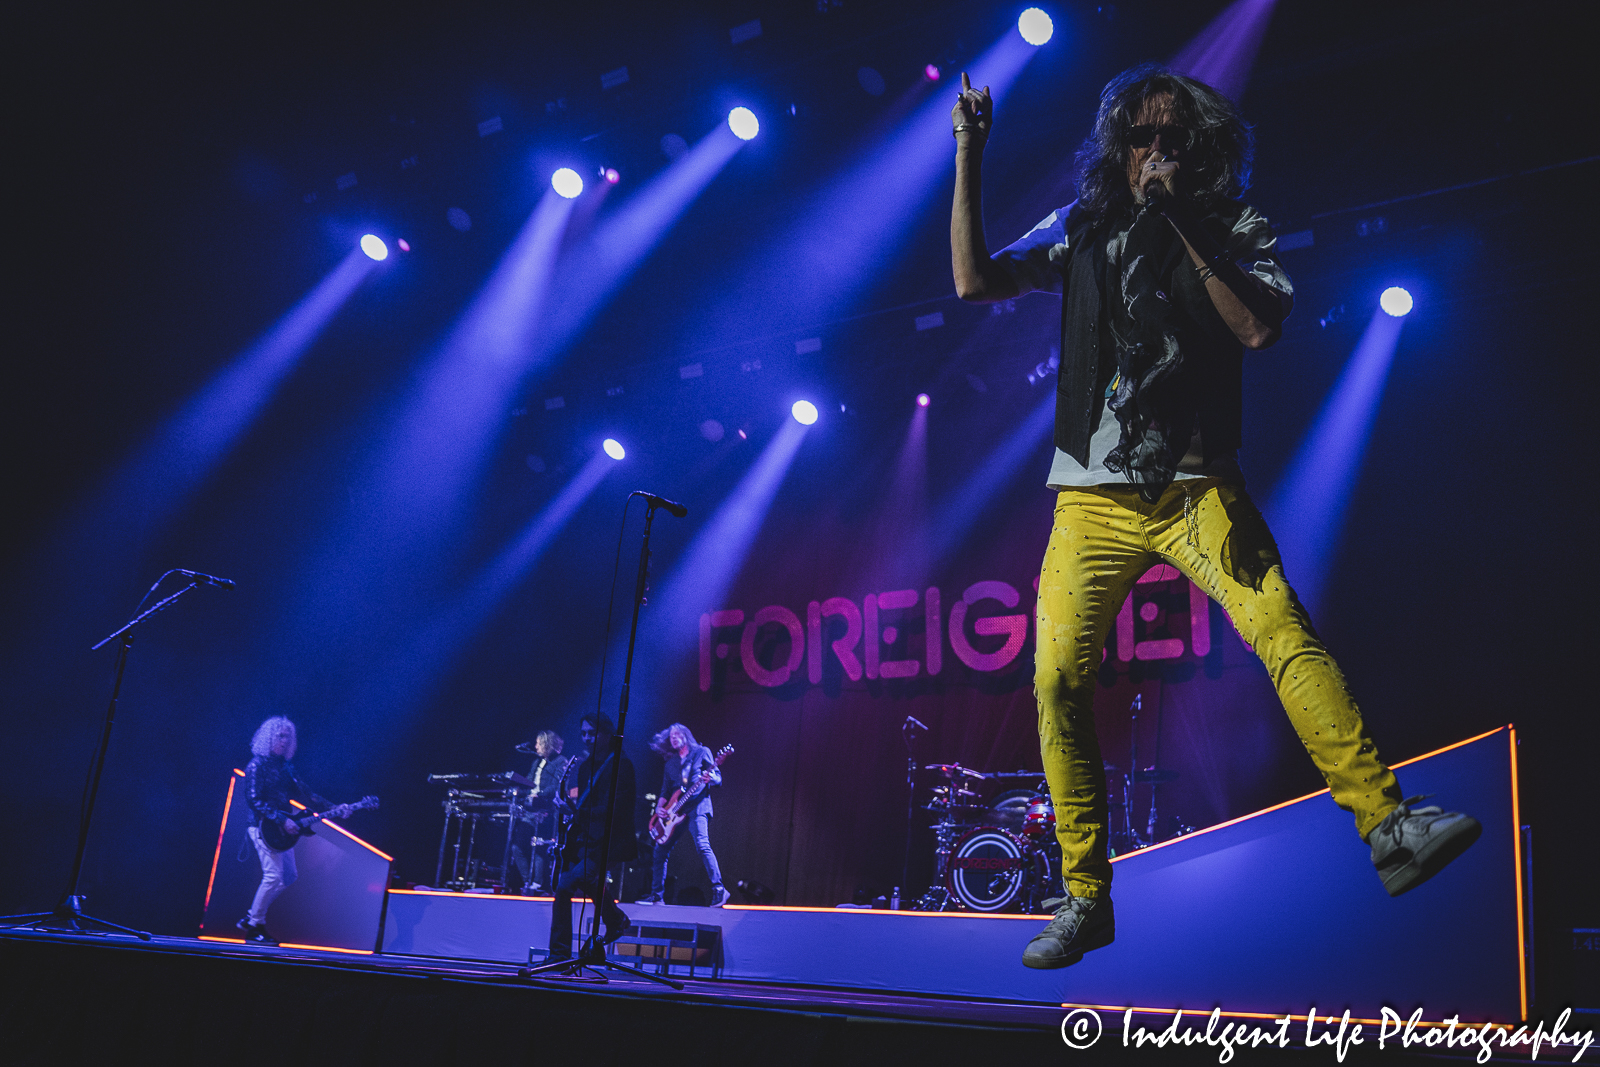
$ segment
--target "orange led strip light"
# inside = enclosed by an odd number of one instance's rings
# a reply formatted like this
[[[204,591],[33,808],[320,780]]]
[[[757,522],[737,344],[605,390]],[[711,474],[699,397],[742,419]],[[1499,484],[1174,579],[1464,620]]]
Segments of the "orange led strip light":
[[[220,853],[231,808],[235,784],[235,776],[243,777],[242,772],[235,770],[233,774],[229,779],[224,811],[220,827],[214,856],[202,911],[203,915],[208,909],[220,860]]]
[[[1159,849],[1237,824],[1330,793],[1328,788],[1274,805],[1255,812],[1220,823],[1131,852],[1110,859],[1112,864],[1151,853]],[[1390,766],[1395,769],[1410,765],[1486,738],[1508,727],[1498,727],[1474,736],[1445,746]]]

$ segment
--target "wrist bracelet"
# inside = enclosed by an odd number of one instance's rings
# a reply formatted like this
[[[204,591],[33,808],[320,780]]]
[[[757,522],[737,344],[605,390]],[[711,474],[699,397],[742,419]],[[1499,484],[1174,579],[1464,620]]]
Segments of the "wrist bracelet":
[[[961,123],[954,126],[952,132],[954,136],[962,132],[975,131],[986,134],[986,129],[977,123]]]

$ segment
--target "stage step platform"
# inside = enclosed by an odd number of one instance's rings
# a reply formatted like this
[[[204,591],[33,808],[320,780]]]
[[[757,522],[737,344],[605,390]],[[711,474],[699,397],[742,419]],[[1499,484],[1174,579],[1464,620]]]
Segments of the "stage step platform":
[[[623,905],[635,923],[697,924],[720,928],[721,978],[827,987],[901,991],[1043,1004],[1260,1013],[1272,1016],[1350,1011],[1355,1018],[1376,1019],[1385,1005],[1405,1016],[1421,1006],[1427,1018],[1511,1021],[1525,1016],[1527,1002],[1515,731],[1509,725],[1398,766],[1407,795],[1426,794],[1477,817],[1485,828],[1480,840],[1435,879],[1399,899],[1386,895],[1348,814],[1338,809],[1325,791],[1115,859],[1116,942],[1067,969],[1040,972],[1020,965],[1021,949],[1045,921],[1041,917],[746,906],[710,908]],[[393,889],[387,901],[383,954],[525,963],[547,944],[551,900]]]

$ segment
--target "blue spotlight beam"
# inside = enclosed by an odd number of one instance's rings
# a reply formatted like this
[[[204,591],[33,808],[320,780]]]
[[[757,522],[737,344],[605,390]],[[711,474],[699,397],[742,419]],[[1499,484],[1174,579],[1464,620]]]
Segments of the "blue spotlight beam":
[[[860,532],[862,551],[858,558],[866,573],[855,577],[872,577],[880,582],[879,588],[894,588],[923,581],[929,572],[929,543],[934,534],[929,525],[927,442],[929,412],[927,406],[915,405],[912,409],[905,436],[895,462],[892,475],[876,514],[868,529]]]
[[[492,608],[532,568],[579,507],[593,492],[617,463],[604,453],[597,453],[562,490],[560,494],[535,518],[515,541],[509,544],[473,584],[463,603],[468,606],[481,604]],[[487,612],[479,612],[476,618],[480,621]]]
[[[387,411],[375,412],[370,446],[358,462],[356,479],[365,489],[317,520],[324,533],[277,607],[283,621],[282,675],[309,689],[317,677],[409,637],[410,627],[399,624],[436,596],[455,533],[470,519],[469,496],[526,367],[526,355],[553,264],[574,202],[547,191],[481,290],[418,375],[416,384]]]
[[[637,709],[644,695],[660,690],[674,665],[686,662],[686,652],[697,645],[700,615],[720,608],[752,545],[778,491],[808,432],[808,427],[787,417],[749,471],[708,521],[697,531],[679,564],[674,569],[660,598],[653,598],[652,611],[645,617],[649,635],[641,637],[636,678],[652,679],[652,685],[635,687],[632,698]],[[647,721],[653,721],[652,709],[643,709]]]
[[[671,226],[744,145],[723,122],[632,197],[561,263],[556,286],[562,301],[552,310],[538,347],[539,359],[547,359],[565,349],[594,315],[649,254]]]
[[[501,426],[509,398],[528,370],[527,355],[532,347],[559,246],[574,205],[551,190],[546,192],[481,292],[458,321],[403,409],[393,439],[381,450],[379,483],[384,508],[401,507],[420,515],[453,513],[460,495],[480,467],[484,452]]]
[[[472,640],[511,594],[530,576],[540,559],[574,515],[616,465],[607,455],[597,453],[493,560],[468,585],[463,592],[420,627],[413,630],[397,655],[390,649],[392,660],[384,669],[371,671],[368,684],[347,701],[347,709],[393,718],[419,710],[434,695]]]
[[[83,606],[128,587],[143,565],[142,558],[162,529],[206,483],[241,440],[293,368],[374,267],[374,262],[357,247],[272,327],[172,415],[128,460],[111,472],[64,517],[23,567],[24,574],[52,576],[39,595]]]
[[[1217,16],[1170,61],[1170,67],[1214,87],[1235,101],[1239,100],[1247,84],[1255,58],[1274,9],[1276,0],[1236,0]]]
[[[1404,322],[1380,310],[1375,313],[1340,377],[1279,482],[1266,511],[1280,548],[1286,574],[1303,602],[1314,614],[1320,604],[1376,413]]]
[[[1043,442],[1049,439],[1055,411],[1055,391],[1050,387],[1024,420],[992,451],[979,468],[941,502],[935,512],[937,522],[931,556],[935,561],[945,559],[960,546],[980,516],[988,513],[996,496],[1022,474],[1042,479],[1043,470],[1031,468],[1029,462],[1041,449]]]
[[[846,301],[861,299],[863,287],[872,285],[898,261],[896,251],[926,199],[948,169],[953,146],[950,139],[949,100],[942,92],[928,95],[920,84],[915,91],[924,97],[905,123],[885,137],[871,142],[841,176],[820,191],[783,236],[762,245],[771,253],[730,281],[730,291],[701,320],[706,334],[694,341],[696,347],[711,346],[751,331],[751,318],[759,317],[761,331],[783,331],[833,316]],[[974,85],[989,85],[995,100],[1000,100],[1038,49],[1026,43],[1014,26],[973,64],[970,72]]]
[[[373,260],[356,248],[272,328],[174,415],[114,479],[125,491],[138,494],[144,514],[165,516],[177,508],[227,456],[275,393],[280,384],[375,265]]]

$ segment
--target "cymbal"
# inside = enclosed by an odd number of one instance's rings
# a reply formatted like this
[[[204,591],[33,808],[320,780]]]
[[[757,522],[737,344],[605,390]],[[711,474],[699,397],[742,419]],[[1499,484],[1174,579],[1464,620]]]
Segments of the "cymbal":
[[[969,804],[952,804],[945,801],[936,800],[922,806],[922,810],[939,813],[955,813],[968,812],[976,814],[989,810],[981,805]]]
[[[1144,769],[1135,771],[1133,777],[1136,782],[1152,784],[1164,784],[1174,781],[1180,776],[1178,771],[1164,768],[1149,767]]]
[[[959,764],[928,764],[926,769],[935,771],[949,777],[960,775],[975,779],[984,779],[990,776],[977,771],[963,767]]]

